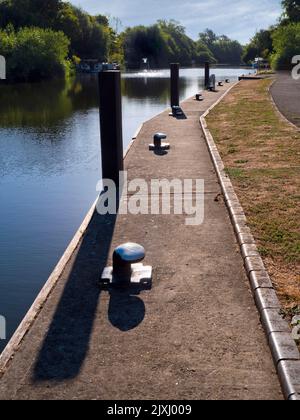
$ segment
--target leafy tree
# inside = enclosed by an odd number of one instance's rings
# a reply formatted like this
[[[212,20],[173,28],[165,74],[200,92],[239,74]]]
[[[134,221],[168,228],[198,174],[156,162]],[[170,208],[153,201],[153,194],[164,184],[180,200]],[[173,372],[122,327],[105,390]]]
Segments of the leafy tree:
[[[206,29],[204,32],[199,34],[199,42],[203,44],[207,47],[211,54],[218,63],[227,64],[241,64],[242,60],[243,47],[241,45],[238,41],[231,40],[231,39],[224,35],[218,36],[210,29]]]
[[[3,0],[0,5],[0,25],[4,27],[11,22],[16,29],[27,26],[48,27],[52,27],[56,19],[59,12],[63,6],[63,2],[60,0]]]
[[[56,32],[50,29],[34,28],[24,28],[17,31],[0,31],[0,54],[5,56],[7,61],[7,77],[12,80],[23,81],[25,82],[65,76],[67,68],[66,58],[68,53],[69,41],[67,37],[61,32]]]
[[[273,51],[273,44],[272,33],[274,30],[274,28],[270,28],[269,30],[261,30],[255,34],[255,35],[251,40],[249,44],[245,47],[243,55],[243,61],[247,64],[251,62],[257,57],[261,57],[267,59]]]
[[[274,52],[271,58],[273,67],[278,70],[279,69],[290,69],[292,66],[292,60],[293,56],[300,54],[300,22],[298,23],[291,23],[287,25],[283,25],[278,27],[273,33],[272,38],[273,38]]]
[[[8,24],[12,24],[16,30],[23,27],[33,27],[50,28],[56,31],[63,31],[71,41],[70,56],[75,55],[85,58],[97,58],[101,60],[107,60],[109,39],[110,33],[108,19],[104,16],[98,15],[94,17],[77,8],[70,3],[59,0],[5,0],[0,3],[0,27],[5,28]]]
[[[196,45],[194,41],[186,35],[185,28],[178,22],[174,20],[167,21],[163,20],[159,20],[157,24],[162,33],[164,39],[168,40],[168,45],[169,61],[179,61],[183,65],[188,65],[195,61],[196,55]]]
[[[211,51],[217,61],[218,62],[224,64],[233,64],[237,65],[241,64],[242,60],[243,47],[241,45],[238,41],[228,39],[221,37],[211,46]]]
[[[293,22],[300,22],[300,0],[283,0],[282,3],[284,9],[283,20],[284,23]]]
[[[159,67],[165,65],[167,58],[168,44],[161,31],[157,25],[153,25],[149,27],[141,26],[127,29],[123,34],[124,42],[125,61],[130,68],[139,68],[143,58],[147,57],[152,67]]]
[[[211,64],[215,64],[218,62],[217,61],[208,47],[204,42],[199,39],[196,44],[196,63],[199,64],[203,64],[206,62],[210,62]]]
[[[205,31],[199,34],[199,40],[204,44],[210,49],[217,40],[217,35],[210,29],[206,29]]]

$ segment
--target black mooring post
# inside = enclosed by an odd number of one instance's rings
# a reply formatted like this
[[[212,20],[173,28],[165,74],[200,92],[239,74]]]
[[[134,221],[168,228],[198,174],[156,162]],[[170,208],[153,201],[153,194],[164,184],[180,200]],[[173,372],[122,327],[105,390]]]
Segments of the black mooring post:
[[[109,179],[114,181],[118,189],[119,187],[119,172],[124,170],[123,151],[122,115],[121,81],[121,71],[103,71],[99,73],[99,91],[100,113],[101,144],[102,156],[102,175],[103,179]]]
[[[179,64],[177,63],[172,63],[171,65],[170,63],[171,75],[171,107],[175,106],[179,106]]]
[[[210,79],[210,64],[209,62],[205,62],[205,88],[208,88]]]

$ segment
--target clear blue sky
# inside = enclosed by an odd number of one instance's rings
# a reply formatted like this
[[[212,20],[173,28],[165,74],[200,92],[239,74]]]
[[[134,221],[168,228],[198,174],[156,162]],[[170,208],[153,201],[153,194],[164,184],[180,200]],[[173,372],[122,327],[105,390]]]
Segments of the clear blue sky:
[[[140,0],[71,0],[72,3],[81,7],[92,14],[108,14],[120,18],[124,27],[142,24],[148,25],[159,19],[175,19],[179,21],[187,28],[187,32],[192,38],[196,39],[198,34],[208,27],[212,29],[218,34],[224,34],[245,43],[251,38],[258,29],[266,28],[276,22],[281,13],[281,0],[152,0],[148,1]]]

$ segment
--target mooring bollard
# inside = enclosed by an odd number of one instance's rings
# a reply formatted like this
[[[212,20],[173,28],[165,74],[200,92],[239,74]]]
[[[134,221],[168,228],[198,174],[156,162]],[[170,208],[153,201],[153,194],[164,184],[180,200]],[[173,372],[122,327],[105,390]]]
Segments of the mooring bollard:
[[[134,243],[128,243],[121,245],[114,250],[113,257],[113,266],[104,269],[100,282],[104,284],[122,286],[127,286],[131,284],[141,284],[141,282],[150,285],[152,278],[152,267],[141,264],[145,257],[145,250],[141,245]]]
[[[177,63],[172,63],[171,65],[170,63],[171,77],[171,109],[175,106],[179,106],[179,64]]]
[[[167,135],[163,133],[156,133],[154,136],[153,142],[154,143],[149,145],[149,149],[150,151],[163,150],[169,150],[170,148],[170,144],[168,143],[162,143],[162,139],[163,140],[167,139]]]
[[[119,189],[119,172],[124,170],[122,120],[122,110],[121,87],[121,71],[103,71],[99,73],[99,96],[100,118],[101,140],[102,162],[102,175],[103,179],[108,179],[113,180]]]
[[[205,88],[208,88],[210,79],[210,64],[209,62],[205,62]]]
[[[213,92],[217,91],[216,90],[215,88],[216,82],[216,78],[214,74],[213,73],[210,77],[209,82],[207,89]]]

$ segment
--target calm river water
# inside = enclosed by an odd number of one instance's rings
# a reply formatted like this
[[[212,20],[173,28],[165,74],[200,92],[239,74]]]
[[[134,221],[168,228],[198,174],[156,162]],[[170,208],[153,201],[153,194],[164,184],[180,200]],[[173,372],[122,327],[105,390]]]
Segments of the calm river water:
[[[97,89],[97,77],[87,75],[69,82],[54,82],[30,85],[0,86],[0,195],[1,199],[0,214],[1,225],[0,246],[0,314],[6,318],[7,326],[7,338],[10,338],[64,251],[96,197],[96,185],[101,173],[100,161],[99,119]],[[124,149],[129,143],[132,136],[140,124],[166,108],[169,103],[169,70],[146,73],[131,73],[123,74],[122,84],[124,129]],[[203,69],[183,69],[181,73],[181,98],[187,98],[203,88]],[[245,69],[214,69],[218,79],[230,78],[235,79],[240,75],[245,73]],[[0,340],[0,352],[8,341]]]

